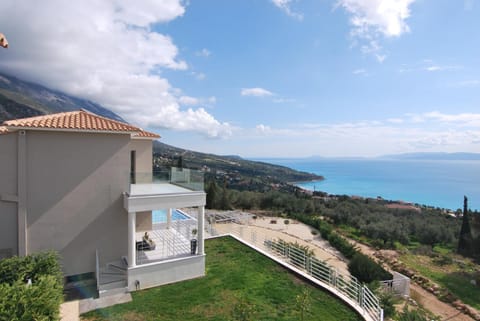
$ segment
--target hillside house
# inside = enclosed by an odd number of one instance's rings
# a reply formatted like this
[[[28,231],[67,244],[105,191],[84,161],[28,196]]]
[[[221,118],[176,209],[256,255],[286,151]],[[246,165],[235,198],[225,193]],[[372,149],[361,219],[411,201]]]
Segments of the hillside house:
[[[152,141],[160,137],[134,126],[81,110],[77,111],[6,121],[0,125],[0,258],[52,249],[60,252],[65,277],[94,275],[100,295],[127,290],[131,291],[201,276],[205,273],[204,239],[203,235],[205,195],[203,188],[203,176],[191,170],[174,168],[164,173],[152,173]],[[196,251],[191,251],[190,244],[193,229],[199,232],[196,236],[198,243]],[[188,214],[175,210],[188,207]],[[152,243],[145,242],[145,232]]]

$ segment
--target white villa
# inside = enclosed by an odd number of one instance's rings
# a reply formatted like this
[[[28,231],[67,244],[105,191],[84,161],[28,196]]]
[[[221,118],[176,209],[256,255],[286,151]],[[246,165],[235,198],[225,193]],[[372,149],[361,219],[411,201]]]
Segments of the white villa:
[[[160,137],[133,126],[82,110],[7,121],[0,125],[0,258],[52,249],[60,253],[65,276],[70,277],[86,275],[95,276],[100,296],[120,291],[132,291],[202,276],[205,272],[204,233],[204,210],[206,195],[203,190],[203,175],[193,170],[172,168],[168,172],[152,173],[152,141]],[[197,239],[197,249],[191,250],[191,238]],[[189,208],[185,213],[177,209]]]

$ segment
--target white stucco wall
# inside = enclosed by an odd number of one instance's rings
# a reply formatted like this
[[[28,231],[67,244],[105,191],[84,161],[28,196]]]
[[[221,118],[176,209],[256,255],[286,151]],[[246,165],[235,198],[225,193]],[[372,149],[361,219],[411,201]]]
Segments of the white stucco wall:
[[[27,249],[29,253],[49,249],[58,250],[63,258],[62,262],[65,275],[77,274],[95,271],[95,249],[98,249],[103,264],[127,254],[127,214],[122,205],[122,193],[127,191],[130,165],[129,135],[115,134],[96,134],[36,131],[27,131],[27,197],[28,201],[27,212],[28,240]]]
[[[185,280],[201,277],[205,275],[205,255],[197,255],[184,258],[175,259],[170,261],[165,261],[160,263],[156,263],[142,265],[128,269],[128,287],[129,291],[133,291],[137,290],[136,283],[138,280],[139,289],[144,289]]]
[[[0,258],[8,252],[9,254],[16,255],[18,250],[17,223],[17,203],[13,201],[17,195],[17,134],[15,133],[0,135],[0,249],[4,254],[0,253]]]

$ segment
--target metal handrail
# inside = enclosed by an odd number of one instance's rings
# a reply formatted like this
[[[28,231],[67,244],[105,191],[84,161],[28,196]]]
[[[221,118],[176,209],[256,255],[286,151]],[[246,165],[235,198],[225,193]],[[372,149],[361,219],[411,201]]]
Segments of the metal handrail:
[[[367,313],[375,320],[383,321],[383,311],[380,305],[380,301],[369,288],[362,284],[353,276],[342,274],[338,271],[328,266],[328,264],[315,258],[310,258],[305,251],[283,241],[270,240],[266,240],[265,244],[267,248],[271,248],[274,254],[285,257],[293,265],[304,270],[310,275],[318,280],[336,288],[338,291],[354,301]]]

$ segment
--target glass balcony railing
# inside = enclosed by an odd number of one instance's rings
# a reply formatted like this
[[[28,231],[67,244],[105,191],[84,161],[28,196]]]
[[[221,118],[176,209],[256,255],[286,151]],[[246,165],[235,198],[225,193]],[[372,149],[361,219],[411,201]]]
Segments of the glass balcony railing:
[[[135,185],[146,184],[171,184],[186,188],[187,189],[197,191],[204,191],[204,174],[202,171],[183,168],[172,167],[158,170],[148,173],[141,172],[131,173],[130,176],[130,185],[135,184]]]

